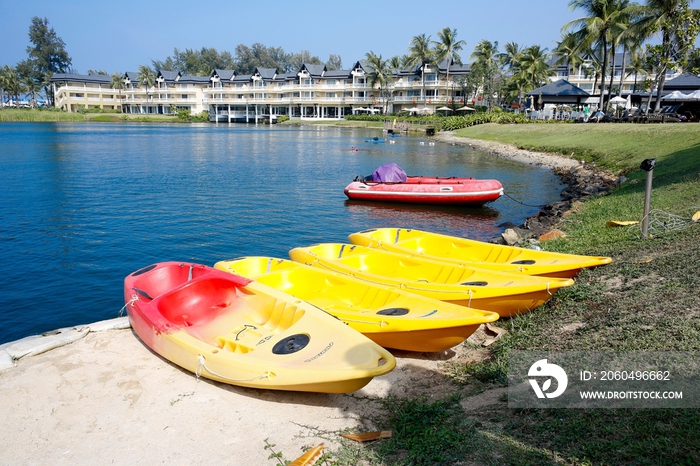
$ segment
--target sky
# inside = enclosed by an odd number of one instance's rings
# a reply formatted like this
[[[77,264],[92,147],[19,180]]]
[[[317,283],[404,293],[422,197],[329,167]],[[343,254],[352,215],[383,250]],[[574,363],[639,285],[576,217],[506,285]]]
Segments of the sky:
[[[305,0],[213,0],[198,2],[178,0],[155,1],[51,0],[0,0],[0,65],[14,65],[27,58],[28,34],[32,16],[47,18],[50,26],[65,43],[75,71],[84,75],[90,69],[111,72],[136,71],[140,65],[152,65],[151,60],[165,60],[174,50],[213,48],[235,54],[236,45],[260,43],[268,47],[280,47],[287,53],[297,53],[306,50],[326,62],[331,54],[341,55],[343,68],[349,68],[371,51],[385,58],[406,54],[411,38],[424,33],[437,41],[437,32],[446,27],[457,30],[457,39],[467,41],[460,57],[467,63],[475,45],[481,40],[498,41],[500,51],[507,42],[515,42],[522,46],[538,45],[552,49],[561,37],[561,26],[585,14],[568,9],[568,0],[477,0],[403,1],[354,0],[346,2],[309,2]]]

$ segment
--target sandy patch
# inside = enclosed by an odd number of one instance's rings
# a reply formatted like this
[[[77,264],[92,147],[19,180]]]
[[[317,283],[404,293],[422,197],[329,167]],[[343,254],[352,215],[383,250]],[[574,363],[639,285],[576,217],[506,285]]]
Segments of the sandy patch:
[[[503,158],[517,161],[521,163],[545,167],[554,170],[567,170],[578,167],[582,165],[580,161],[562,156],[524,150],[519,149],[513,146],[501,143],[454,136],[453,132],[440,132],[435,135],[435,139],[448,144],[470,147],[484,151]]]
[[[460,390],[442,372],[441,367],[449,361],[470,359],[472,350],[464,344],[440,353],[415,353],[396,351],[397,367],[391,373],[375,379],[362,389],[351,394],[337,395],[256,390],[201,380],[156,355],[141,343],[130,329],[90,332],[82,339],[47,352],[18,360],[16,366],[0,372],[0,398],[4,407],[0,423],[4,444],[13,446],[0,450],[0,464],[162,464],[185,465],[217,463],[255,465],[275,464],[265,446],[266,439],[289,460],[301,456],[302,448],[323,443],[333,450],[340,430],[378,427],[371,423],[380,412],[379,399],[390,396],[409,397],[422,395],[437,399]]]

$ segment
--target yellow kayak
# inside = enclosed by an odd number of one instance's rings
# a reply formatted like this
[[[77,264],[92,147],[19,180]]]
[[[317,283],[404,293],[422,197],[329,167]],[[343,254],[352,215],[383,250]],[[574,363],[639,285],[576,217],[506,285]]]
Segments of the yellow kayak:
[[[305,301],[329,313],[383,347],[412,351],[432,352],[446,350],[461,343],[475,331],[480,324],[495,321],[500,316],[492,312],[462,307],[402,291],[397,288],[375,284],[348,276],[282,259],[266,257],[246,257],[217,263],[214,268],[249,278]]]
[[[136,334],[152,350],[173,363],[200,376],[230,384],[256,388],[333,393],[345,393],[360,389],[374,377],[388,373],[396,366],[395,358],[386,350],[327,314],[307,303],[260,283],[199,264],[175,262],[162,262],[136,271],[126,277],[124,283],[124,295],[130,322]]]
[[[548,300],[557,289],[573,285],[573,280],[515,274],[482,269],[396,253],[349,244],[328,243],[292,249],[289,254],[294,261],[320,268],[350,275],[368,281],[396,287],[406,291],[439,300],[474,308],[497,312],[500,316],[507,317],[533,310]]]
[[[350,241],[355,244],[410,255],[415,255],[428,258],[505,272],[517,272],[532,275],[565,278],[573,278],[584,268],[596,267],[610,263],[612,259],[607,257],[576,255],[534,250],[494,244],[446,235],[412,229],[390,228],[381,228],[354,233],[349,236]]]

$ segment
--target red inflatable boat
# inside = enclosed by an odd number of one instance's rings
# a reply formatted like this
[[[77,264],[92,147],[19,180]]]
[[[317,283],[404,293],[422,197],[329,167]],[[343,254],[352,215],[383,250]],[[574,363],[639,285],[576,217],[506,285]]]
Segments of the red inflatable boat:
[[[458,205],[480,205],[497,200],[503,193],[503,188],[500,182],[496,180],[482,180],[471,178],[447,178],[410,176],[403,182],[378,182],[366,180],[357,180],[348,185],[344,191],[348,198],[355,200],[364,200],[390,202],[425,204]]]
[[[503,194],[503,188],[500,182],[496,180],[480,180],[472,178],[461,178],[453,177],[447,178],[412,176],[407,176],[404,169],[393,163],[378,167],[370,177],[357,177],[344,191],[348,198],[355,200],[363,200],[423,204],[456,205],[481,205],[495,200]]]

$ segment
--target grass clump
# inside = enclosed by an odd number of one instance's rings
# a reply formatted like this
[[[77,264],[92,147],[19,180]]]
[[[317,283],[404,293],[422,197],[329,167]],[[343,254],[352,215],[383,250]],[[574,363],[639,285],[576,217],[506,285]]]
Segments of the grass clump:
[[[429,401],[425,398],[412,400],[402,399],[384,399],[384,410],[389,413],[388,424],[393,432],[392,438],[377,444],[373,451],[382,464],[421,465],[454,464],[462,458],[469,447],[469,441],[464,441],[473,435],[474,425],[472,421],[466,418],[459,403],[460,398],[457,394],[443,400]]]
[[[9,108],[2,108],[0,111],[0,122],[66,122],[87,121],[84,115],[76,113],[69,113],[51,108],[42,109],[28,108],[21,108],[17,109]]]

